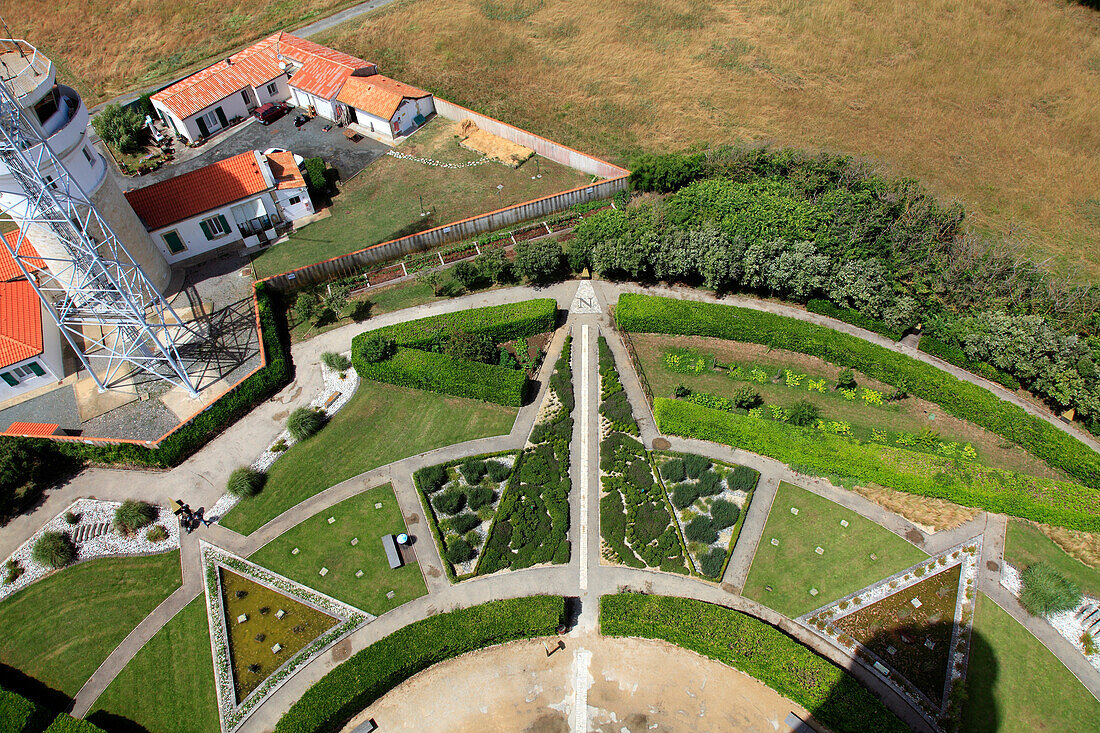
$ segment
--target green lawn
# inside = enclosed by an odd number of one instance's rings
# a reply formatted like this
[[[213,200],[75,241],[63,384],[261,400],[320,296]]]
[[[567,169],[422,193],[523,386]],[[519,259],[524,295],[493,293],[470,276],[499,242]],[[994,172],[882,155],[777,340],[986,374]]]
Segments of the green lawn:
[[[89,719],[94,722],[107,716],[119,716],[139,725],[152,733],[206,733],[219,730],[219,722],[207,617],[204,596],[200,594],[163,626],[118,675],[94,704]],[[126,729],[120,725],[108,725],[107,730]]]
[[[260,494],[238,504],[221,523],[230,529],[247,535],[294,505],[327,488],[371,469],[432,449],[484,437],[508,434],[517,414],[517,409],[468,399],[449,397],[429,392],[362,380],[354,396],[316,436],[291,448],[272,466],[266,485]]]
[[[379,615],[427,592],[419,566],[411,563],[395,570],[390,568],[379,538],[385,534],[400,534],[407,530],[391,485],[387,484],[361,493],[312,516],[263,547],[250,557],[252,561],[374,615]],[[329,569],[325,576],[318,575],[322,566]],[[356,545],[350,544],[353,538],[359,539]],[[356,572],[362,570],[362,577],[356,577]],[[392,590],[394,598],[386,598]],[[328,518],[337,520],[329,525]]]
[[[791,617],[796,617],[890,575],[927,557],[924,552],[885,529],[850,510],[796,486],[783,482],[779,488],[750,569],[743,594]],[[818,596],[811,595],[810,588],[818,589]],[[824,554],[818,555],[814,549],[820,546]],[[779,541],[778,547],[770,543],[773,538]],[[841,519],[849,522],[847,527],[840,525]],[[798,514],[791,514],[792,507],[797,508]]]
[[[147,557],[111,558],[87,562],[57,572],[27,587],[0,603],[0,661],[18,669],[41,682],[72,697],[134,627],[181,584],[179,551]]]
[[[1021,570],[1032,564],[1042,561],[1054,566],[1064,575],[1078,585],[1082,592],[1095,596],[1100,596],[1100,570],[1088,566],[1065,552],[1053,541],[1032,524],[1021,520],[1013,520],[1008,523],[1004,554],[1005,560]]]
[[[979,594],[976,612],[967,679],[968,702],[963,711],[961,730],[969,731],[1056,731],[1060,733],[1095,731],[1100,717],[1100,704],[1060,661],[1020,624],[984,594]]]
[[[447,169],[384,156],[342,187],[341,193],[333,200],[332,215],[291,234],[289,240],[265,250],[252,259],[257,278],[273,275],[417,232],[584,185],[590,181],[589,175],[542,158],[527,161],[516,170],[497,162],[459,169]],[[400,147],[400,152],[450,163],[472,162],[482,156],[460,147],[454,135],[458,125],[438,116]],[[421,217],[421,202],[430,215]]]

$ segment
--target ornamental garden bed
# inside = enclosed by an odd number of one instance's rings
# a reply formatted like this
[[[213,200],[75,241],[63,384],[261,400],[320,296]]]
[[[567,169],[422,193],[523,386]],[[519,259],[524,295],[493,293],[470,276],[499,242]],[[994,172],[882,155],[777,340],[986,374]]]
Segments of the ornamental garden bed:
[[[471,457],[423,468],[417,471],[414,478],[426,515],[429,519],[433,536],[452,579],[461,580],[477,575],[477,567],[517,458],[517,451]]]

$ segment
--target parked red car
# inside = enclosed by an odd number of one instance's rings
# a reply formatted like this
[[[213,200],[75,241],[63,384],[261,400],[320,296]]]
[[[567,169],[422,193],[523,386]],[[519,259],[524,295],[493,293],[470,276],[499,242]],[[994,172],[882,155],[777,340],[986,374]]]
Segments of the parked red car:
[[[267,125],[275,121],[285,114],[288,108],[284,103],[272,103],[268,102],[253,110],[252,114],[262,125]]]

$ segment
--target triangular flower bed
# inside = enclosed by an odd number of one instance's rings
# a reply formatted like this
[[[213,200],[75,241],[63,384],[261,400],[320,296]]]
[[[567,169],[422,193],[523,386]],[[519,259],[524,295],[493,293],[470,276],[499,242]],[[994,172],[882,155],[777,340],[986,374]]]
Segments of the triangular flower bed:
[[[204,542],[201,546],[207,608],[222,732],[229,733],[236,730],[258,704],[286,681],[296,669],[363,623],[373,620],[373,616]]]
[[[966,544],[955,547],[837,601],[802,616],[797,621],[842,648],[852,651],[858,660],[916,703],[932,725],[937,727],[960,701],[954,693],[965,675],[969,649],[981,539],[977,538]]]

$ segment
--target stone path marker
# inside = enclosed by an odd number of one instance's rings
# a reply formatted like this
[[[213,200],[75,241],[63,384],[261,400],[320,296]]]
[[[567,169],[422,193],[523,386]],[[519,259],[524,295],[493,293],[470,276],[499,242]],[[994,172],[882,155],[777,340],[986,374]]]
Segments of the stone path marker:
[[[298,547],[296,547],[292,549],[291,554],[293,555],[297,555],[299,552],[300,551]]]
[[[322,567],[319,572],[319,575],[323,577],[324,576],[326,576],[328,572],[329,572],[327,567]]]
[[[237,622],[240,623],[244,623],[248,618],[246,614],[242,614],[237,617]]]
[[[809,592],[811,596],[817,596],[819,592],[816,588],[811,588]]]
[[[570,313],[577,314],[598,314],[603,313],[594,289],[590,281],[582,281],[578,287],[570,307]]]
[[[870,553],[870,556],[869,556],[872,561],[874,561],[878,559],[877,555],[874,553]]]
[[[271,648],[273,654],[278,654],[282,649],[282,648],[281,644],[277,643]]]
[[[327,520],[328,524],[332,524],[336,521],[335,518],[336,517],[329,517]]]
[[[792,515],[798,515],[799,511],[796,507],[791,507],[790,511]]]
[[[395,592],[391,590],[386,595],[387,599],[392,599],[396,596]]]
[[[916,608],[920,608],[922,605],[921,601],[917,598],[914,597],[910,602]]]
[[[849,522],[845,519],[841,519],[839,524],[843,527],[847,527],[849,526]]]
[[[364,576],[364,572],[361,570],[357,570],[355,574],[356,579],[357,578],[361,578]]]
[[[280,609],[275,613],[276,618],[281,620],[286,614],[285,610],[281,609]]]
[[[824,551],[822,547],[818,546],[814,549],[815,553],[822,556]]]
[[[779,540],[776,538],[772,538],[770,541],[772,546],[779,546]]]
[[[353,547],[357,545],[359,541],[357,537],[351,539],[350,543]]]
[[[377,511],[377,509],[381,509],[383,506],[382,502],[378,502],[374,504],[374,507]]]

